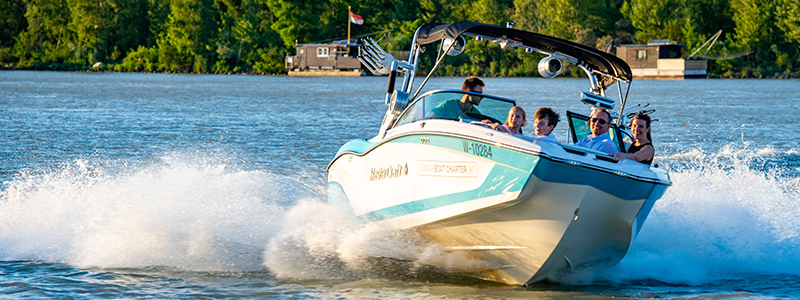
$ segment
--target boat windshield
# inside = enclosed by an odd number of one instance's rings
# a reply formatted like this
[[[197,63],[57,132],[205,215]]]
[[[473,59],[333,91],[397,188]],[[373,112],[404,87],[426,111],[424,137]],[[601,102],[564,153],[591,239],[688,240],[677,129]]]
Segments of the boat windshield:
[[[567,118],[570,130],[570,135],[572,139],[572,143],[576,143],[578,141],[591,134],[591,131],[589,121],[589,117],[587,116],[570,111],[567,111]],[[632,141],[632,138],[628,132],[622,130],[612,123],[608,133],[610,137],[617,145],[618,149],[622,149],[622,153],[629,146]]]
[[[511,107],[515,106],[515,101],[498,97],[470,92],[453,90],[445,91],[433,91],[425,93],[412,103],[404,112],[400,117],[394,127],[420,120],[429,119],[447,119],[465,122],[477,122],[488,119],[493,122],[500,123],[504,123]],[[458,102],[465,96],[476,97],[482,97],[478,105],[474,105],[471,112],[463,112]]]

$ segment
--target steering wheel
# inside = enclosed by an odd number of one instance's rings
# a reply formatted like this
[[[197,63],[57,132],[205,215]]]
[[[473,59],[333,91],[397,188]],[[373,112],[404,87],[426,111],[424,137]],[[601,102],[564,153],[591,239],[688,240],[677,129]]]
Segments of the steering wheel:
[[[487,119],[493,123],[498,123],[502,124],[504,122],[501,122],[494,118],[480,114],[474,113],[464,113],[468,116],[475,119],[480,120],[485,120]]]

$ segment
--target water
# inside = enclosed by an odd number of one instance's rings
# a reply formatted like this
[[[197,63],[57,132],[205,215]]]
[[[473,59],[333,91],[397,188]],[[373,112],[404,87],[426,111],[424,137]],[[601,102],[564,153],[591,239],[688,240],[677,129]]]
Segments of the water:
[[[653,124],[657,163],[669,171],[674,184],[653,210],[627,256],[615,267],[560,274],[551,283],[528,287],[507,286],[468,279],[457,273],[428,268],[425,264],[452,266],[453,271],[472,262],[442,252],[418,239],[360,223],[326,206],[326,166],[340,145],[352,138],[369,138],[375,134],[384,111],[385,78],[289,78],[285,77],[148,74],[95,74],[5,71],[0,72],[0,120],[3,134],[0,151],[0,298],[178,298],[423,299],[640,298],[800,298],[800,146],[796,138],[800,105],[800,83],[795,80],[725,80],[635,81],[630,91],[631,105],[650,103],[658,122]],[[576,100],[588,81],[571,79],[486,78],[486,92],[514,99],[531,114],[540,105],[586,113],[587,108]],[[463,78],[432,78],[428,87],[458,88]],[[555,128],[560,141],[566,139],[566,123]]]

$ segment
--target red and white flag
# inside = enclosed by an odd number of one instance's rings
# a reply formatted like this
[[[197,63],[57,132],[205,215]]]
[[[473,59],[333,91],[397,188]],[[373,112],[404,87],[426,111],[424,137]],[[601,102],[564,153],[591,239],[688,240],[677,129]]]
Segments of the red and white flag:
[[[359,25],[363,24],[363,20],[362,17],[352,12],[349,12],[349,18],[351,23],[354,23]]]

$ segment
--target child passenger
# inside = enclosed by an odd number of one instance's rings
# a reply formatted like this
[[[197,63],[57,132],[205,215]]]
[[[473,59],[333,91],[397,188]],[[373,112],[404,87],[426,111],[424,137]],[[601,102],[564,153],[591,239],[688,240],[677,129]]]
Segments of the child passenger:
[[[522,135],[522,128],[527,122],[526,114],[524,110],[519,106],[514,106],[508,111],[508,116],[506,122],[502,125],[497,126],[493,126],[497,130],[510,134],[518,135]]]
[[[536,135],[536,138],[550,141],[557,142],[556,137],[552,133],[553,129],[555,128],[559,121],[559,115],[549,107],[543,107],[538,109],[534,115],[534,127]]]

